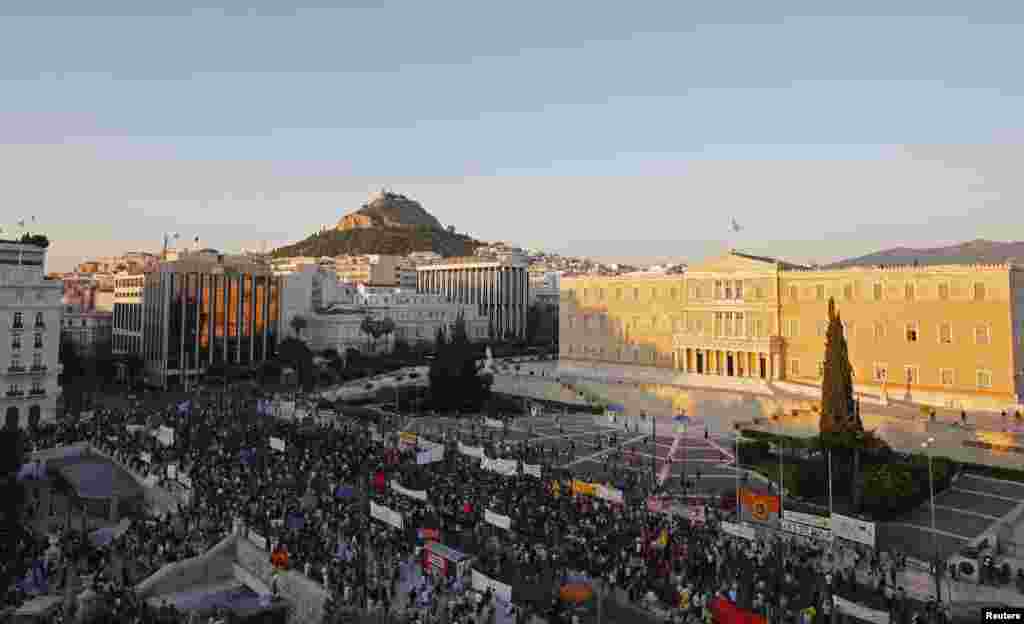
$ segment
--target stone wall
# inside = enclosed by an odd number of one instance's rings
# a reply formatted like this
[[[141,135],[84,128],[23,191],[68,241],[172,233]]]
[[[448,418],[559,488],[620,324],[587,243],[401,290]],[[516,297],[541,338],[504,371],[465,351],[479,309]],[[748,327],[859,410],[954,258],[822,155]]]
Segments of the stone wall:
[[[202,586],[226,582],[236,577],[232,565],[235,559],[235,536],[228,536],[207,552],[195,557],[166,565],[136,586],[137,593],[144,598],[179,593]]]
[[[324,605],[329,594],[322,586],[299,572],[290,570],[276,576],[277,587],[280,595],[293,606],[289,616],[289,624],[319,624],[323,618]],[[273,571],[268,553],[246,538],[238,537],[235,543],[235,557],[238,564],[266,585],[273,587],[274,582]]]

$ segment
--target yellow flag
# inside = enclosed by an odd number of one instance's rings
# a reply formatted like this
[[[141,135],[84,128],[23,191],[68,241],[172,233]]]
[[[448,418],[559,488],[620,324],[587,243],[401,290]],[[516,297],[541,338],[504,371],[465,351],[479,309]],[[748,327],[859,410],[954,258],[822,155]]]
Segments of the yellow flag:
[[[663,529],[656,543],[660,547],[666,547],[668,542],[668,533],[667,529]]]

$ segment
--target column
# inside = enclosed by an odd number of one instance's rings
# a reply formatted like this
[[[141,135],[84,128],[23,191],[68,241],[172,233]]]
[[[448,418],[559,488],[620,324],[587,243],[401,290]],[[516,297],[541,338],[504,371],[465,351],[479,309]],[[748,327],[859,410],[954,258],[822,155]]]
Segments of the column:
[[[778,353],[771,353],[769,361],[769,372],[770,370],[769,378],[773,380],[779,380],[782,378],[781,369],[781,359]]]

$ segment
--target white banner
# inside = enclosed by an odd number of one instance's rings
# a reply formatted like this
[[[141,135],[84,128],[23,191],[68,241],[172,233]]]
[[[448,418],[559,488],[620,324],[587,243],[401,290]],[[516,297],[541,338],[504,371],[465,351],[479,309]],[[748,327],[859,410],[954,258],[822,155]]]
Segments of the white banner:
[[[333,419],[337,417],[337,412],[332,409],[322,409],[318,411],[321,418]]]
[[[459,452],[464,455],[480,459],[484,459],[484,451],[482,447],[473,447],[467,446],[460,442],[458,448]]]
[[[689,505],[684,508],[684,515],[692,524],[704,524],[706,521],[705,507],[702,505]]]
[[[783,519],[790,522],[814,527],[825,530],[830,530],[830,522],[829,517],[785,510],[783,512]]]
[[[836,610],[840,613],[874,624],[889,624],[890,620],[889,613],[884,611],[876,610],[833,594],[833,599]]]
[[[174,429],[166,426],[160,426],[157,432],[157,439],[164,447],[170,446],[174,444]]]
[[[443,461],[445,449],[444,445],[420,438],[420,446],[424,449],[417,454],[417,463],[423,465]]]
[[[833,513],[831,517],[831,528],[834,535],[836,537],[864,544],[873,548],[875,545],[875,527],[874,523],[861,520]]]
[[[166,467],[166,477],[171,480],[177,480],[177,464],[168,464]]]
[[[248,534],[248,538],[262,550],[268,550],[268,543],[266,538],[260,534],[254,531],[250,530]]]
[[[152,464],[152,458],[151,453],[147,452],[141,452],[139,456],[141,461],[147,464]]]
[[[595,487],[596,497],[618,504],[623,504],[624,500],[623,492],[613,487],[599,484]]]
[[[404,525],[402,515],[394,511],[387,507],[371,502],[370,507],[371,517],[395,528],[402,529]]]
[[[494,596],[511,605],[512,600],[512,587],[480,573],[475,568],[472,572],[472,587],[476,592],[485,593],[487,589],[491,589]]]
[[[780,528],[784,531],[802,536],[827,542],[833,542],[833,537],[832,531],[807,524],[799,523],[784,519],[780,521]]]
[[[391,489],[398,493],[413,499],[424,502],[427,502],[427,491],[422,491],[412,490],[404,487],[394,480],[390,482]]]
[[[495,419],[491,418],[485,418],[484,422],[485,426],[492,428],[504,428],[504,423],[500,420]]]
[[[285,441],[281,439],[274,437],[269,437],[269,445],[271,449],[282,452],[285,451]]]
[[[722,531],[730,535],[752,541],[755,539],[755,532],[754,528],[749,526],[724,521],[720,523]]]
[[[491,459],[483,456],[481,464],[481,468],[505,476],[512,476],[517,474],[518,464],[517,460],[497,459]]]
[[[178,473],[178,482],[184,487],[188,489],[192,489],[192,482],[191,478],[183,473]]]
[[[511,529],[511,518],[488,510],[485,510],[484,518],[485,522],[504,529],[509,530]]]
[[[542,478],[542,469],[540,464],[527,464],[523,463],[523,470],[524,474],[530,475],[538,478]]]

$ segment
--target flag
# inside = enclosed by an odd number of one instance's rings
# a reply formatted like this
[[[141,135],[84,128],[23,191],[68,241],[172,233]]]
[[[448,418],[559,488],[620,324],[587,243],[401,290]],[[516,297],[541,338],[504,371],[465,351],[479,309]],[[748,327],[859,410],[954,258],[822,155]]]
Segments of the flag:
[[[440,541],[440,530],[433,528],[419,528],[417,534],[418,539],[422,541]]]
[[[780,506],[780,500],[778,496],[771,494],[762,494],[749,489],[742,489],[740,493],[741,517],[757,522],[773,524],[779,522]]]
[[[22,219],[20,220],[19,220],[17,224],[18,224],[19,228],[24,228],[25,226],[25,221],[26,220]]]
[[[743,229],[742,227],[735,218],[731,218],[730,230],[735,233],[739,232]]]
[[[663,484],[670,477],[671,463],[666,461],[658,475],[659,484]]]
[[[351,498],[355,496],[355,492],[353,487],[345,485],[340,485],[335,488],[335,497],[344,499]]]
[[[653,542],[653,546],[660,548],[665,548],[668,544],[668,533],[667,529],[662,529],[661,533],[657,539]]]
[[[177,404],[177,411],[179,415],[183,415],[188,413],[191,407],[191,400],[186,400]]]

